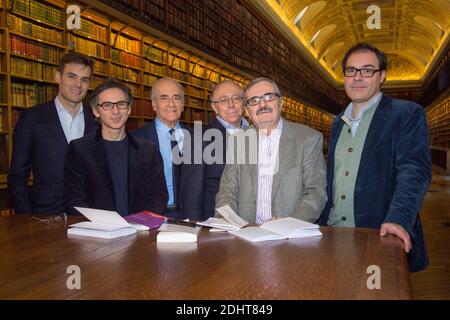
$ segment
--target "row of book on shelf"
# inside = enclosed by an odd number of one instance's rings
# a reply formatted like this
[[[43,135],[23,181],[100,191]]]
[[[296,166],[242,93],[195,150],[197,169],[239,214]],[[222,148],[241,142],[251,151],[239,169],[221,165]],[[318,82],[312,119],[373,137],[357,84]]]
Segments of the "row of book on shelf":
[[[450,97],[446,97],[438,102],[433,106],[427,109],[427,121],[429,126],[429,130],[430,144],[437,147],[450,148]]]
[[[106,49],[105,45],[100,43],[91,41],[77,36],[70,33],[69,38],[69,47],[70,49],[82,52],[86,54],[101,58],[106,58]]]
[[[141,66],[141,59],[140,57],[120,50],[115,49],[111,49],[111,57],[112,61],[124,64],[138,68],[142,67]]]
[[[44,103],[55,97],[57,94],[57,88],[54,86],[42,86],[37,84],[11,83],[12,95],[12,105],[16,107],[31,107],[37,104]]]
[[[7,18],[7,23],[11,31],[18,33],[37,39],[39,39],[61,45],[63,44],[63,32],[61,31],[45,27],[35,24],[25,20],[20,17],[8,13]]]
[[[65,16],[65,12],[59,8],[53,6],[43,2],[39,0],[7,0],[7,4],[6,4],[9,9],[12,5],[14,11],[40,21],[45,21],[50,24],[57,26],[62,27],[64,26]]]
[[[11,57],[11,76],[22,77],[34,80],[43,80],[45,81],[54,82],[54,77],[57,67],[53,65],[49,65],[44,63],[40,63],[36,61],[29,60],[16,57]]]
[[[89,37],[91,37],[97,40],[105,43],[107,40],[107,28],[104,26],[99,25],[86,19],[83,17],[81,17],[80,29],[76,30],[77,33],[83,34]]]
[[[52,63],[56,64],[60,61],[61,50],[55,47],[50,46],[42,44],[26,39],[21,38],[11,34],[11,53],[13,53],[30,57]]]
[[[133,53],[136,55],[141,55],[141,41],[139,40],[130,39],[121,35],[118,35],[114,33],[110,33],[110,43],[115,45],[116,48]]]

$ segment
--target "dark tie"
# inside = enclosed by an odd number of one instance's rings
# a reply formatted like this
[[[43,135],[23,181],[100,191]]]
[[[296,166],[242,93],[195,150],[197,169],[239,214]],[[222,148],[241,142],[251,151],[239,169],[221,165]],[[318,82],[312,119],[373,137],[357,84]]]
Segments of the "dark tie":
[[[169,133],[171,137],[171,147],[172,153],[177,154],[176,152],[178,152],[178,154],[181,158],[182,154],[182,153],[179,148],[178,141],[176,139],[175,132],[175,128],[174,130],[173,128],[169,130]]]
[[[177,200],[179,184],[180,174],[180,165],[178,165],[172,162],[172,174],[174,197],[174,205],[176,205],[178,201]],[[175,133],[175,129],[170,129],[169,132],[171,139],[171,145],[172,159],[176,158],[177,154],[181,157],[181,153],[179,149],[178,141],[176,139]]]

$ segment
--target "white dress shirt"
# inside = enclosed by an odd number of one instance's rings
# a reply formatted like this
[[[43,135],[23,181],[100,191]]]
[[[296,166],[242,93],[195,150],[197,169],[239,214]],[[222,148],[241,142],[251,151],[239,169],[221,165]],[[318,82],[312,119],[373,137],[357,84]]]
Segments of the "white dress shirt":
[[[261,224],[272,219],[271,205],[273,177],[278,170],[279,158],[278,160],[279,152],[279,143],[283,126],[282,119],[280,119],[277,127],[271,131],[270,135],[266,135],[265,130],[259,130],[258,157],[258,187],[256,209],[256,223]]]
[[[77,139],[83,136],[85,127],[84,115],[83,106],[81,102],[80,108],[76,114],[73,117],[66,108],[62,105],[57,96],[55,99],[56,110],[67,141],[69,144],[72,140]]]

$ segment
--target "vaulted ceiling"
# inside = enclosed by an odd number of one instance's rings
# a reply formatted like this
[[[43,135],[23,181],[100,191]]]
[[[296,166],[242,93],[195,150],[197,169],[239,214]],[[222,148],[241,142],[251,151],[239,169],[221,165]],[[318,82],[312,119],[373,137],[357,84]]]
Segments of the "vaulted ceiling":
[[[382,0],[372,1],[350,0],[253,0],[254,5],[286,34],[287,32],[290,39],[302,47],[305,53],[310,55],[316,65],[327,73],[339,84],[343,79],[342,71],[340,64],[345,53],[350,47],[359,42],[368,42],[376,46],[387,54],[388,58],[387,84],[401,82],[419,82],[427,76],[436,61],[449,43],[450,25],[450,0]],[[370,6],[374,4],[379,8],[379,20],[376,20],[376,8]],[[379,28],[369,29],[377,21],[381,22]]]

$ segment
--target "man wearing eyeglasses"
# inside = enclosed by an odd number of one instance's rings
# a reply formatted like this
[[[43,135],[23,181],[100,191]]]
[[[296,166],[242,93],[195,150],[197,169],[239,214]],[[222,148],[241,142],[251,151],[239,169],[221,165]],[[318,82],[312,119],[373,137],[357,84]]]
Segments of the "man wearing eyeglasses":
[[[74,207],[85,207],[115,211],[124,216],[146,210],[161,214],[165,211],[168,197],[165,185],[164,170],[162,159],[154,143],[126,134],[125,126],[131,111],[132,96],[128,87],[116,79],[108,79],[95,89],[91,96],[90,104],[94,114],[101,124],[101,128],[94,132],[70,143],[65,163],[64,174],[64,203],[66,212],[73,213],[77,212]]]
[[[241,217],[251,223],[261,224],[269,220],[282,217],[290,216],[306,221],[313,222],[317,220],[326,203],[326,181],[325,164],[322,150],[323,146],[322,133],[298,123],[294,123],[281,118],[282,104],[282,97],[277,85],[272,80],[265,78],[258,78],[251,81],[244,90],[244,103],[246,111],[256,128],[251,127],[236,134],[237,140],[245,135],[251,137],[254,132],[257,156],[250,154],[243,162],[237,161],[233,163],[228,162],[228,152],[238,153],[235,159],[239,159],[239,147],[227,150],[227,162],[220,183],[219,191],[216,197],[216,209],[228,205]],[[251,149],[251,143],[245,143],[245,150]],[[252,162],[252,158],[258,161]]]
[[[380,237],[390,233],[400,238],[408,255],[409,267],[411,273],[426,268],[428,262],[419,213],[425,193],[427,192],[431,177],[431,164],[426,117],[422,107],[410,101],[393,99],[381,93],[381,86],[386,78],[387,59],[385,54],[376,48],[366,43],[360,43],[350,49],[343,58],[344,84],[345,90],[351,102],[343,113],[336,117],[332,125],[328,161],[328,203],[320,218],[320,224],[341,227],[364,227],[380,229]]]
[[[205,137],[211,137],[211,140],[204,141],[204,158],[210,156],[212,161],[208,161],[208,159],[204,159],[203,178],[203,215],[202,219],[205,220],[214,215],[215,207],[215,198],[218,191],[221,177],[225,166],[226,154],[226,142],[228,137],[234,134],[240,129],[248,128],[249,124],[243,116],[243,89],[236,83],[230,80],[224,80],[216,85],[211,93],[211,106],[216,114],[216,119],[209,123],[205,129]],[[211,147],[218,142],[221,148],[214,149]],[[221,140],[215,141],[218,136]],[[207,151],[211,149],[211,155]]]
[[[184,90],[180,83],[171,78],[160,78],[153,84],[151,95],[153,109],[156,113],[155,119],[133,133],[134,136],[143,138],[152,141],[156,146],[162,157],[164,165],[164,172],[169,196],[167,204],[168,208],[164,214],[169,217],[180,219],[184,219],[188,218],[197,220],[201,219],[202,210],[201,203],[202,198],[201,193],[201,185],[196,178],[197,166],[202,166],[185,160],[183,156],[189,150],[192,154],[196,151],[193,139],[186,139],[185,135],[190,134],[188,127],[179,121],[184,110]],[[200,154],[202,146],[201,142],[198,147]]]

